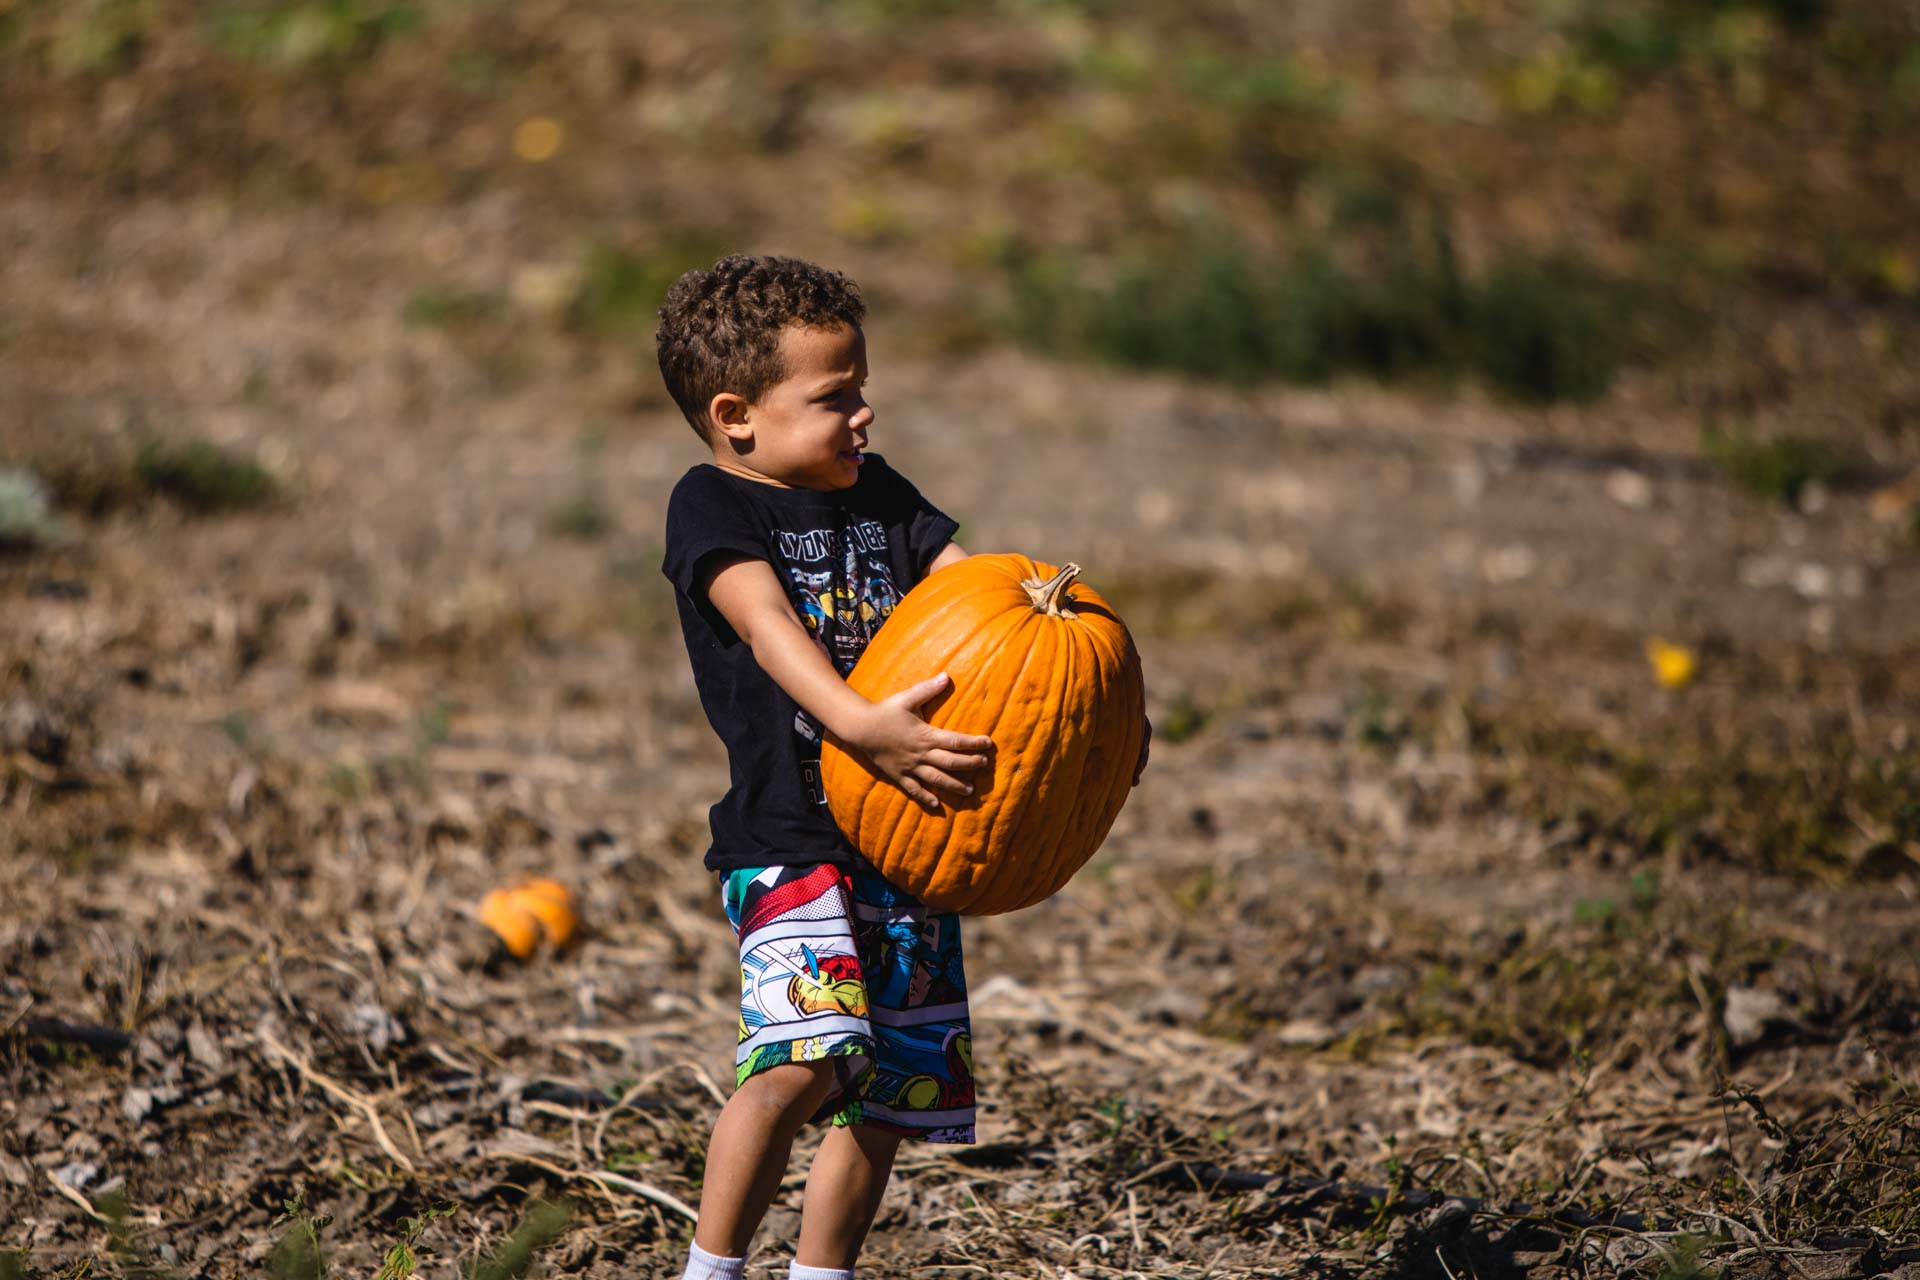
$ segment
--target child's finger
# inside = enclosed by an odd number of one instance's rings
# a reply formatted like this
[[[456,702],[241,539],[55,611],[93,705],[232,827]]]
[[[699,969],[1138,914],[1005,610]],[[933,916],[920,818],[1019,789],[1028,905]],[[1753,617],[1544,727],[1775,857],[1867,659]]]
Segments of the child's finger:
[[[927,786],[948,792],[958,797],[967,797],[973,795],[973,788],[967,783],[929,764],[923,764],[914,771],[914,777]]]
[[[988,736],[964,734],[952,731],[936,730],[932,739],[933,745],[946,750],[959,753],[991,753],[995,750],[993,740]]]
[[[944,671],[900,691],[885,700],[914,710],[947,688],[951,681]]]
[[[927,762],[935,767],[951,772],[968,772],[987,767],[989,763],[988,757],[981,755],[969,755],[946,751],[933,751],[928,754]]]
[[[937,797],[918,783],[909,778],[903,776],[898,783],[903,792],[929,812],[936,814],[940,812],[940,806]]]

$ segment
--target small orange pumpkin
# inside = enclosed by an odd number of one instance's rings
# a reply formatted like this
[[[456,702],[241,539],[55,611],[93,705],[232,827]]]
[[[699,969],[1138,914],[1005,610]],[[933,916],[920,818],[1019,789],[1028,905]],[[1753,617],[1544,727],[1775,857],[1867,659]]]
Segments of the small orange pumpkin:
[[[552,948],[559,949],[571,939],[577,925],[572,895],[566,887],[551,879],[533,878],[507,889],[496,889],[484,896],[479,908],[480,920],[494,931],[514,957],[525,960],[531,956],[543,938]]]
[[[829,738],[822,750],[822,777],[830,809],[846,837],[886,878],[937,909],[979,915],[1003,913],[1039,902],[1061,888],[1102,843],[1128,795],[1144,732],[1144,690],[1139,656],[1123,623],[1105,598],[1075,581],[1079,567],[1054,568],[1018,554],[973,555],[924,579],[896,607],[847,680],[851,688],[876,701],[944,670],[953,687],[928,708],[928,722],[942,729],[991,737],[996,745],[988,767],[971,776],[976,794],[958,802],[943,794],[941,813],[928,813],[891,782]]]

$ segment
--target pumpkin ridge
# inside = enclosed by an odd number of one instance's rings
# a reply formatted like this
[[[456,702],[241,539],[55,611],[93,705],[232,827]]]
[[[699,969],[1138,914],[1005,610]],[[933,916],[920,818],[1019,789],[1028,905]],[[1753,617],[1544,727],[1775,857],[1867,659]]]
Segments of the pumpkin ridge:
[[[944,820],[928,814],[892,781],[866,761],[859,762],[871,779],[862,796],[857,830],[869,830],[869,824],[884,824],[879,848],[892,849],[903,835],[910,844],[922,840],[921,826]],[[927,666],[909,640],[881,650],[882,661],[862,683],[863,696],[887,696],[890,686],[904,687],[912,673],[900,670],[905,664],[912,663],[918,672]],[[936,672],[954,665],[952,660],[980,640],[989,627],[969,631],[943,655],[944,660],[932,669]],[[995,655],[1010,636],[1001,635],[988,652]],[[925,884],[911,888],[917,893],[932,886]],[[876,632],[875,643],[885,634],[884,626]],[[955,596],[964,596],[956,582]],[[947,715],[938,715],[944,723]],[[920,675],[913,682],[927,677]]]
[[[973,694],[978,689],[981,706],[987,706],[987,696],[996,685],[983,678],[1018,631],[1021,619],[1016,616],[996,635],[993,621],[970,633],[949,657],[958,657],[961,651],[971,648],[985,656],[968,662],[962,676],[966,694],[961,693],[961,680],[956,680],[955,695]],[[925,829],[940,823],[959,825],[957,817],[929,815],[887,779],[877,778],[874,789],[894,792],[899,798],[890,813],[891,818],[880,847],[890,849],[899,848],[904,827],[905,844],[912,846],[926,838]],[[936,714],[941,727],[949,727],[960,715],[962,706],[955,697]],[[913,887],[915,892],[946,893],[949,888],[929,878]],[[978,875],[969,858],[959,865],[968,874],[967,884],[970,889]],[[948,816],[963,813],[948,806],[945,811]]]
[[[1079,867],[1064,866],[1085,847],[1079,835],[1084,828],[1080,819],[1093,788],[1088,786],[1090,760],[1102,747],[1107,731],[1102,710],[1112,679],[1092,629],[1081,623],[1064,641],[1072,653],[1072,678],[1091,692],[1076,699],[1082,717],[1075,727],[1080,750],[1074,762],[1076,779],[1081,780],[1074,790],[1074,797],[1058,828],[1059,834],[1047,868],[1047,878],[1064,881]]]
[[[1018,631],[1018,619],[1001,614],[981,630],[989,633],[990,643],[978,646],[975,659],[956,678],[955,699],[942,709],[942,726],[955,731],[984,733],[990,736],[999,723],[992,710],[992,694],[1005,683],[995,675]],[[987,860],[978,852],[986,844],[993,806],[966,809],[949,806],[950,823],[947,847],[953,855],[941,861],[938,880],[930,870],[925,881],[927,889],[964,909],[978,897],[977,883]],[[992,768],[999,770],[1004,759],[997,741]]]
[[[1061,735],[1060,710],[1065,700],[1060,691],[1065,687],[1054,672],[1059,660],[1060,627],[1041,613],[1026,613],[1020,618],[1023,630],[1030,629],[1033,635],[1018,679],[1007,687],[1012,692],[1026,695],[1020,707],[1013,707],[1011,698],[1003,716],[1035,726],[1017,760],[1028,780],[1022,796],[1039,796],[1053,789],[1061,772],[1058,747]],[[998,811],[996,851],[1001,861],[1016,861],[1024,867],[1034,866],[1039,858],[1047,857],[1054,839],[1044,803],[1002,803]],[[1015,820],[1006,821],[1010,808]],[[1005,909],[996,903],[994,910]]]
[[[1006,722],[1006,702],[995,708],[993,694],[999,690],[1015,691],[1021,688],[1033,658],[1033,648],[1028,646],[1019,654],[1020,664],[1007,680],[989,679],[994,664],[1028,625],[1030,616],[1012,612],[1005,631],[987,659],[969,672],[970,693],[977,691],[977,705],[987,717],[987,727],[978,731],[989,737]],[[981,875],[994,861],[989,855],[1000,826],[998,819],[1006,810],[1011,793],[1001,796],[989,817],[983,817],[978,838],[962,848],[958,866],[965,871],[969,907],[983,895],[978,883]],[[1001,754],[997,738],[993,766],[996,771],[1004,767],[1005,756]],[[1015,750],[1012,757],[1018,763],[1019,753]]]
[[[1118,644],[1110,626],[1089,625],[1075,637],[1086,644],[1091,665],[1090,679],[1098,686],[1091,696],[1082,700],[1090,715],[1087,750],[1081,761],[1081,775],[1108,779],[1105,788],[1080,790],[1066,820],[1066,831],[1084,834],[1084,842],[1096,847],[1103,842],[1131,787],[1131,768],[1122,774],[1111,768],[1099,771],[1088,769],[1087,760],[1096,752],[1112,751],[1122,756],[1139,731],[1131,726],[1141,713],[1131,696],[1125,698],[1126,705],[1102,716],[1118,686],[1125,690],[1128,666],[1125,643]],[[1073,871],[1056,864],[1049,867],[1047,884],[1063,870]],[[1079,846],[1083,841],[1063,842],[1061,860],[1069,856],[1067,848]],[[1018,906],[1030,905],[1040,897],[1024,895]]]
[[[1117,751],[1118,768],[1108,768],[1106,791],[1093,805],[1091,795],[1085,817],[1075,813],[1075,819],[1086,822],[1095,842],[1104,842],[1133,788],[1133,761],[1139,757],[1146,716],[1144,697],[1133,697],[1135,688],[1130,680],[1125,687],[1125,703],[1108,732]],[[1139,665],[1139,652],[1134,652],[1130,637],[1122,637],[1121,660]],[[1114,676],[1123,677],[1126,667],[1114,669]]]
[[[1073,676],[1070,646],[1061,644],[1058,629],[1043,618],[1032,618],[1042,629],[1029,651],[1029,659],[1045,654],[1044,670],[1052,671],[1050,677],[1040,683],[1038,705],[1024,715],[1037,729],[1026,754],[1031,776],[1030,792],[1043,795],[1056,790],[1058,779],[1072,777],[1079,760],[1068,760],[1058,748],[1064,734],[1061,716]],[[1041,803],[1015,805],[1015,825],[1007,831],[1003,849],[1032,869],[1036,879],[1043,867],[1051,867],[1060,836],[1054,821],[1059,811]]]
[[[1074,820],[1085,792],[1083,788],[1075,787],[1071,801],[1052,827],[1053,839],[1045,854],[1046,861],[1041,869],[1041,880],[1051,880],[1058,874],[1059,864],[1069,856],[1074,842],[1067,838],[1074,831]],[[1060,689],[1073,689],[1084,678],[1081,671],[1085,655],[1081,651],[1080,638],[1072,629],[1060,638],[1059,648],[1061,655],[1058,664],[1064,671],[1056,683]],[[1069,762],[1071,770],[1069,777],[1084,779],[1088,752],[1096,743],[1096,736],[1085,721],[1072,724],[1060,724],[1055,735],[1068,737],[1079,747]],[[1062,697],[1063,709],[1068,700]]]

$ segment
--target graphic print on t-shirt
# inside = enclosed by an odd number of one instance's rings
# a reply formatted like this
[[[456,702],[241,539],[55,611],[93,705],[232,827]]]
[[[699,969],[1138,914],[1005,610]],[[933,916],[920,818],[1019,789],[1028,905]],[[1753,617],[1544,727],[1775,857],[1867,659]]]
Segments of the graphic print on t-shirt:
[[[774,530],[773,537],[787,575],[787,590],[799,616],[812,637],[843,677],[850,673],[871,638],[899,602],[900,595],[886,558],[889,543],[884,525],[861,519],[842,529],[816,529],[798,533]],[[804,710],[796,712],[794,730],[809,742],[819,742],[820,728]],[[803,782],[810,800],[817,805],[826,802],[816,771],[803,762]]]
[[[884,525],[864,519],[840,529],[817,529],[795,534],[775,529],[774,538],[788,576],[788,591],[801,620],[843,677],[851,672],[868,642],[901,598],[886,559],[888,540]]]

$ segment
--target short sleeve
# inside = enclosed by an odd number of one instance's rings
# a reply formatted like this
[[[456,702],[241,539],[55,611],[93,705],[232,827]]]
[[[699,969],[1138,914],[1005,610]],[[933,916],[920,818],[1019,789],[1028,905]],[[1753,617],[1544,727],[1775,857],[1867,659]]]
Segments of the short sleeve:
[[[916,581],[926,575],[932,562],[960,530],[958,522],[927,500],[907,478],[888,466],[884,471],[888,503],[897,514],[896,518],[904,528],[909,558]]]
[[[767,544],[748,511],[729,490],[722,478],[708,469],[694,468],[677,484],[668,501],[662,571],[680,593],[705,612],[708,604],[699,591],[698,578],[702,562],[713,554],[731,552],[759,559],[770,559]]]

